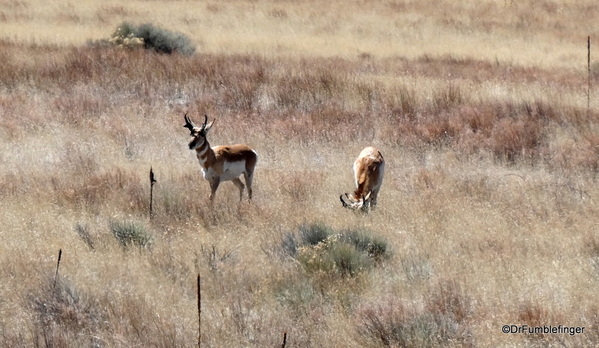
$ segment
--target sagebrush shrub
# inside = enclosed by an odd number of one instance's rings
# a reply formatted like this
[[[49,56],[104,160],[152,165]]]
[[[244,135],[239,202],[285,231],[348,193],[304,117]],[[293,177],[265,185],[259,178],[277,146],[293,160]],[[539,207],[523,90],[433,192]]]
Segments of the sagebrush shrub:
[[[133,245],[143,248],[148,247],[151,243],[153,239],[151,233],[147,230],[145,226],[139,223],[130,221],[118,222],[120,221],[111,221],[109,226],[111,231],[122,247],[126,248]]]
[[[337,274],[343,277],[353,277],[366,270],[370,269],[380,261],[389,256],[387,242],[381,238],[373,236],[370,231],[348,229],[338,232],[331,227],[321,223],[312,223],[299,226],[299,241],[295,234],[291,233],[285,235],[281,244],[285,252],[298,260],[308,273],[328,273]]]
[[[365,253],[370,257],[376,261],[380,260],[384,257],[388,256],[387,245],[387,241],[382,238],[375,236],[370,232],[365,230],[355,230],[347,229],[342,234],[345,242],[354,246],[356,250]]]
[[[306,224],[302,225],[299,229],[302,242],[307,245],[316,245],[326,240],[333,232],[332,228],[324,224],[320,223],[313,224]]]
[[[158,52],[169,54],[176,53],[187,55],[192,55],[195,51],[195,47],[191,40],[182,33],[174,32],[146,23],[138,26],[125,22],[118,27],[113,34],[109,42],[119,46],[132,47],[142,46],[148,49],[153,49]]]

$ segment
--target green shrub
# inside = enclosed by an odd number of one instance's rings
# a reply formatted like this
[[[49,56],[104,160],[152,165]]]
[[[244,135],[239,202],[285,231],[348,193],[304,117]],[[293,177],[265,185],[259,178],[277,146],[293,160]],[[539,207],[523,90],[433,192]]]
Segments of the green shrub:
[[[371,268],[373,264],[373,261],[368,255],[349,244],[343,243],[336,243],[329,251],[328,253],[333,262],[335,271],[344,277],[354,277],[363,271]]]
[[[352,245],[361,252],[366,253],[370,257],[376,261],[379,261],[383,258],[388,256],[387,247],[387,242],[383,239],[373,235],[369,231],[361,230],[347,230],[342,233],[345,242]]]
[[[111,221],[109,226],[111,231],[122,247],[126,248],[133,245],[143,248],[150,246],[152,241],[152,237],[151,233],[147,231],[146,227],[140,223],[129,221],[120,222],[116,221]]]
[[[335,270],[335,263],[333,257],[330,252],[330,249],[334,246],[337,241],[337,236],[332,236],[316,244],[305,244],[298,248],[297,259],[307,272],[312,273],[324,272],[327,273]]]
[[[316,245],[326,240],[333,232],[332,228],[321,223],[316,223],[314,224],[305,224],[301,225],[299,229],[300,233],[301,241],[305,244],[312,245]]]
[[[168,30],[160,28],[148,23],[138,26],[125,22],[118,27],[113,34],[109,42],[115,45],[130,47],[139,47],[143,46],[147,49],[153,49],[158,52],[169,54],[176,53],[191,55],[195,52],[195,47],[189,38],[182,33],[172,32]]]
[[[286,253],[297,259],[308,273],[332,273],[347,277],[355,277],[360,273],[371,268],[389,255],[386,241],[377,237],[373,237],[369,231],[348,229],[338,233],[333,228],[321,223],[304,224],[299,227],[299,242],[293,233],[286,234],[282,242],[282,247]]]

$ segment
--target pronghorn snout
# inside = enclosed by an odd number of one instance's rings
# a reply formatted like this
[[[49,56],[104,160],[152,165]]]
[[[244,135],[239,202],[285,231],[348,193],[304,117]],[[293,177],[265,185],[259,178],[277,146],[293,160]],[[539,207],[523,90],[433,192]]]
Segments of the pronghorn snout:
[[[370,207],[371,191],[367,195],[362,197],[358,199],[352,195],[346,194],[340,196],[340,200],[342,204],[345,208],[357,210],[366,210]]]

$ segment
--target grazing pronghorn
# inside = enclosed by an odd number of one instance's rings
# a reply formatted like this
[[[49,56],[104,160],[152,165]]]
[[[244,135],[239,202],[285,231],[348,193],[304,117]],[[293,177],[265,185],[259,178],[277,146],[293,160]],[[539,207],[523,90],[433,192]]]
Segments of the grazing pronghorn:
[[[344,207],[354,209],[360,209],[364,211],[368,211],[370,207],[376,206],[379,191],[383,181],[385,162],[382,155],[379,150],[373,147],[365,147],[362,151],[354,163],[354,172],[357,190],[352,194],[346,194],[339,196]],[[348,199],[344,201],[344,195]]]
[[[217,146],[211,147],[206,137],[214,122],[207,124],[208,119],[206,115],[204,122],[200,127],[196,127],[185,113],[184,119],[186,123],[184,127],[189,129],[193,138],[189,144],[189,150],[195,150],[200,164],[202,168],[203,176],[210,184],[211,192],[208,198],[212,201],[216,191],[220,183],[226,181],[231,181],[240,189],[240,201],[242,200],[244,187],[240,177],[243,174],[247,186],[249,199],[252,199],[252,184],[254,169],[258,159],[256,152],[246,145],[241,144],[226,146]]]

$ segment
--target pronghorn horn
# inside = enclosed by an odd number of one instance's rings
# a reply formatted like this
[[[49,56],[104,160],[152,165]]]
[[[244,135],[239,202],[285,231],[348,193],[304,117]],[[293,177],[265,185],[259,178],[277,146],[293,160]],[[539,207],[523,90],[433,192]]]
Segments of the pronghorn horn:
[[[343,196],[345,195],[341,195],[340,198],[341,204],[342,202],[343,207],[347,207],[346,208],[350,206],[344,201]]]
[[[186,123],[184,126],[184,127],[189,129],[192,134],[193,134],[194,130],[195,127],[193,123],[189,118],[186,113],[184,116],[184,119]]]
[[[205,119],[203,123],[200,128],[200,132],[204,130],[206,128],[208,119],[207,115],[203,115],[205,116]]]
[[[347,208],[355,209],[356,207],[356,205],[353,198],[350,197],[348,193],[344,193],[346,194],[340,196],[340,199],[344,207]],[[343,198],[345,195],[345,199]]]

